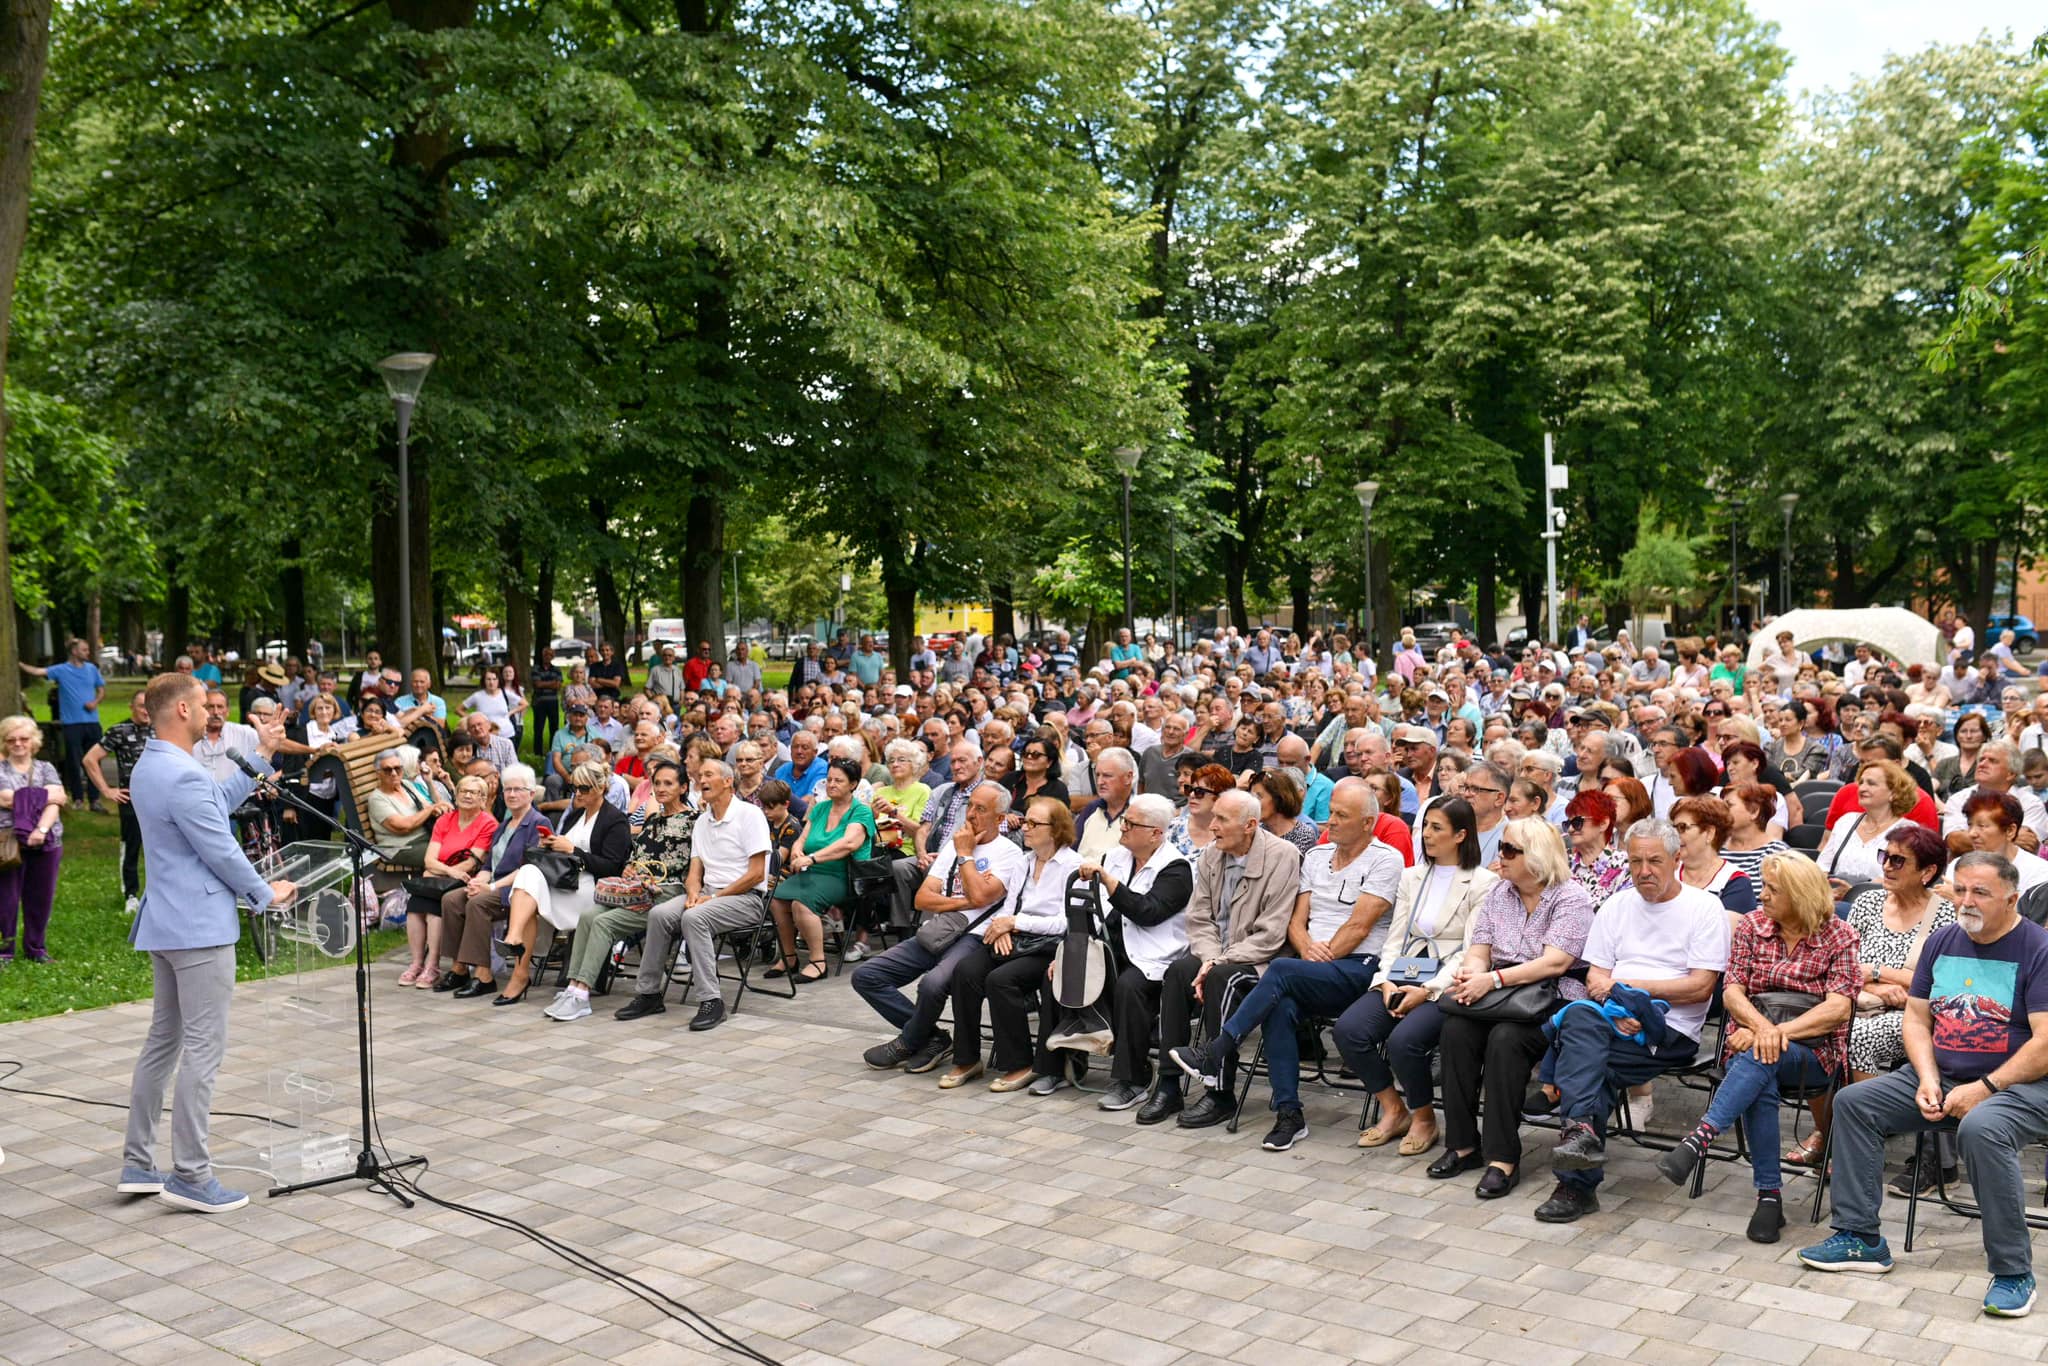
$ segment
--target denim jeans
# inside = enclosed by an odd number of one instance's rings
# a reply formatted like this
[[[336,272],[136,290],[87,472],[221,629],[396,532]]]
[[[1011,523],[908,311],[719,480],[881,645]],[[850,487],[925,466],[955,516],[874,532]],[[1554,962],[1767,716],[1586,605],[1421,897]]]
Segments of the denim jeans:
[[[949,999],[954,968],[982,942],[975,935],[963,934],[941,955],[934,955],[913,937],[899,942],[881,955],[861,963],[852,974],[853,989],[883,1018],[899,1029],[899,1040],[905,1047],[917,1049],[930,1039]],[[914,981],[918,984],[915,1007],[905,999],[900,988]]]
[[[1691,1062],[1698,1050],[1697,1042],[1673,1031],[1661,1048],[1646,1047],[1635,1038],[1618,1035],[1603,1016],[1589,1009],[1574,1009],[1566,1012],[1545,1065],[1561,1095],[1559,1112],[1562,1119],[1589,1122],[1604,1139],[1607,1118],[1615,1106],[1614,1088],[1638,1085]],[[1586,1170],[1561,1170],[1556,1174],[1562,1183],[1589,1191],[1600,1183],[1603,1173],[1598,1167]]]
[[[1365,993],[1378,966],[1376,956],[1356,956],[1318,963],[1289,957],[1270,962],[1256,985],[1222,1027],[1233,1048],[1253,1029],[1264,1026],[1264,1057],[1269,1079],[1271,1109],[1299,1108],[1299,1051],[1295,1028],[1302,1014],[1337,1018]]]
[[[1829,1080],[1811,1049],[1802,1042],[1787,1041],[1776,1065],[1760,1063],[1749,1051],[1736,1055],[1728,1064],[1726,1075],[1704,1117],[1718,1131],[1725,1131],[1739,1119],[1745,1125],[1752,1154],[1753,1182],[1758,1191],[1779,1190],[1782,1184],[1779,1110],[1781,1091],[1822,1086]]]

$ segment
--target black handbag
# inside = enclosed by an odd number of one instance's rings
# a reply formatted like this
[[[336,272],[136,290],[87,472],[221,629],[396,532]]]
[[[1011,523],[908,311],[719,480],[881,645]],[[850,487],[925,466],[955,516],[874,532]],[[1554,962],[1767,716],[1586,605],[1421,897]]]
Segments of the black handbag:
[[[1496,988],[1469,1005],[1457,1001],[1448,990],[1437,1000],[1438,1007],[1444,1014],[1461,1016],[1487,1023],[1537,1024],[1560,1009],[1561,999],[1556,979],[1546,980]]]
[[[1782,1025],[1805,1014],[1825,1000],[1820,994],[1793,990],[1777,990],[1757,993],[1748,999],[1771,1024]]]
[[[442,876],[405,877],[402,886],[409,895],[437,903],[447,894],[467,884],[461,878]]]
[[[536,847],[527,849],[523,863],[537,868],[550,886],[555,890],[572,891],[578,886],[582,873],[582,864],[579,856]]]

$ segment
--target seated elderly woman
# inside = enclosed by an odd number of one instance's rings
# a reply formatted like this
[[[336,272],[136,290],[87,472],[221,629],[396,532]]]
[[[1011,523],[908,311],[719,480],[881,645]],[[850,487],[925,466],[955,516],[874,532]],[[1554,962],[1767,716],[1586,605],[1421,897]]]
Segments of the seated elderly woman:
[[[938,1079],[941,1089],[954,1089],[982,1075],[981,1022],[984,1000],[990,1009],[993,1039],[992,1064],[998,1074],[988,1089],[999,1092],[1017,1091],[1030,1084],[1036,1072],[1028,1014],[1039,1002],[1054,953],[1066,931],[1065,900],[1068,882],[1082,862],[1074,847],[1076,827],[1069,804],[1041,797],[1027,806],[1021,828],[1026,855],[1025,874],[1005,908],[988,921],[984,932],[956,966],[950,983],[954,1028],[954,1066]],[[1054,1074],[1057,1066],[1047,1058],[1045,1072]]]
[[[804,838],[784,866],[784,874],[774,887],[770,905],[781,948],[781,961],[763,976],[774,978],[789,976],[799,983],[814,983],[826,977],[824,914],[846,903],[850,895],[850,863],[869,857],[877,829],[872,809],[855,795],[863,780],[858,761],[836,757],[827,763],[821,799],[812,802],[806,814]],[[799,960],[796,940],[800,932],[807,956]]]
[[[1317,846],[1321,832],[1316,823],[1301,814],[1306,791],[1300,775],[1291,769],[1276,768],[1254,771],[1240,780],[1261,802],[1261,823],[1266,830],[1291,843],[1304,855]]]
[[[532,975],[533,955],[542,921],[560,933],[572,933],[583,916],[595,907],[595,881],[623,873],[631,853],[632,829],[626,817],[606,799],[612,774],[604,764],[592,762],[578,765],[572,772],[572,798],[559,831],[538,841],[540,848],[556,856],[553,870],[531,862],[517,870],[508,899],[508,936],[495,946],[512,966],[511,975],[493,1005],[515,1005],[524,999]]]
[[[1444,995],[1464,1007],[1478,1006],[1490,993],[1535,982],[1554,982],[1562,1002],[1585,998],[1585,981],[1570,974],[1584,949],[1595,911],[1585,888],[1572,879],[1562,841],[1548,822],[1526,819],[1506,823],[1499,849],[1500,874],[1474,913],[1467,949]],[[1426,1171],[1435,1180],[1487,1168],[1475,1191],[1482,1200],[1506,1196],[1518,1183],[1522,1152],[1520,1122],[1530,1077],[1548,1047],[1541,1022],[1446,1012],[1440,1039],[1445,1151]],[[1482,1085],[1485,1099],[1483,1132],[1480,1104]]]
[[[648,777],[655,803],[633,836],[628,866],[640,871],[647,880],[646,905],[596,909],[581,922],[565,973],[565,986],[543,1013],[551,1020],[570,1022],[590,1016],[589,991],[617,941],[639,937],[645,930],[647,913],[654,903],[679,895],[688,875],[698,810],[688,803],[681,765],[669,759],[652,758]],[[715,965],[703,965],[707,971],[715,971]]]
[[[1755,886],[1760,877],[1763,860],[1773,854],[1789,852],[1789,846],[1771,835],[1771,830],[1779,805],[1776,790],[1761,784],[1731,784],[1723,787],[1722,796],[1728,807],[1731,828],[1721,847],[1721,857],[1742,871]]]
[[[1626,852],[1613,837],[1619,814],[1615,799],[1599,789],[1590,788],[1576,794],[1567,805],[1564,831],[1568,845],[1568,861],[1572,878],[1588,891],[1595,909],[1610,896],[1631,886]]]
[[[1978,790],[1963,803],[1964,830],[1948,836],[1948,847],[1953,856],[1972,851],[1998,854],[2012,863],[2019,877],[2019,889],[2022,895],[2048,879],[2048,860],[2026,850],[2020,842],[2024,832],[2024,811],[2019,799],[2010,792]]]
[[[1434,1147],[1439,1137],[1431,1063],[1444,1020],[1435,1002],[1451,983],[1468,944],[1472,915],[1497,876],[1479,866],[1480,844],[1475,814],[1464,799],[1452,798],[1433,804],[1422,820],[1423,859],[1403,873],[1386,927],[1382,960],[1368,992],[1336,1019],[1334,1039],[1351,1071],[1382,1106],[1379,1121],[1359,1135],[1358,1146],[1370,1149],[1401,1139],[1398,1154],[1413,1157]]]
[[[455,810],[441,816],[433,825],[420,879],[408,879],[409,904],[406,928],[411,955],[410,967],[397,979],[400,986],[432,985],[439,974],[442,899],[449,892],[464,884],[479,868],[499,824],[485,808],[489,791],[484,779],[465,776],[457,782]]]
[[[1739,1120],[1746,1126],[1758,1201],[1746,1233],[1751,1242],[1775,1244],[1784,1225],[1781,1166],[1778,1150],[1780,1097],[1783,1089],[1812,1089],[1846,1081],[1853,1004],[1863,988],[1856,931],[1837,917],[1827,879],[1814,863],[1798,855],[1778,854],[1764,861],[1762,907],[1741,917],[1735,927],[1722,997],[1729,1026],[1723,1048],[1724,1077],[1696,1128],[1658,1162],[1659,1171],[1675,1185],[1688,1181],[1717,1136]]]
[[[1721,855],[1721,848],[1733,824],[1729,804],[1717,797],[1685,797],[1674,804],[1670,820],[1680,836],[1681,882],[1715,894],[1732,916],[1740,917],[1754,910],[1757,904],[1755,885],[1744,872]]]
[[[1882,873],[1881,860],[1887,833],[1907,818],[1919,799],[1919,788],[1903,767],[1888,760],[1865,763],[1858,775],[1856,787],[1861,809],[1846,811],[1831,828],[1817,859],[1840,900],[1845,897],[1854,883],[1877,881]]]
[[[546,827],[534,803],[538,781],[532,767],[515,763],[501,774],[501,794],[506,809],[483,856],[482,867],[442,897],[440,909],[440,942],[454,959],[454,968],[435,977],[418,976],[412,985],[455,994],[464,999],[496,992],[490,953],[492,925],[504,911],[504,902],[529,848],[534,847]]]

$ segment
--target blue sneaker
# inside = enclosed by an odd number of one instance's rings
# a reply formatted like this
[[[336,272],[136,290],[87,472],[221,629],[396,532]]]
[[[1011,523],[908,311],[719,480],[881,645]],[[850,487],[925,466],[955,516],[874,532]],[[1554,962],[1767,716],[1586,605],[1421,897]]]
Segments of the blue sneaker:
[[[1822,1243],[1802,1250],[1797,1255],[1799,1261],[1810,1268],[1827,1272],[1857,1272],[1875,1274],[1889,1272],[1893,1267],[1893,1260],[1887,1244],[1881,1236],[1873,1245],[1856,1235],[1838,1232]]]
[[[2011,1318],[2025,1317],[2030,1313],[2034,1303],[2036,1291],[2036,1278],[2030,1274],[2023,1276],[1993,1276],[1983,1302],[1983,1312],[1993,1316]]]
[[[241,1208],[248,1203],[248,1195],[223,1187],[216,1177],[209,1176],[203,1184],[189,1183],[173,1175],[165,1179],[159,1198],[177,1207],[209,1214],[224,1213]]]
[[[146,1167],[123,1166],[117,1185],[117,1192],[125,1194],[152,1195],[162,1193],[166,1177],[161,1173]]]

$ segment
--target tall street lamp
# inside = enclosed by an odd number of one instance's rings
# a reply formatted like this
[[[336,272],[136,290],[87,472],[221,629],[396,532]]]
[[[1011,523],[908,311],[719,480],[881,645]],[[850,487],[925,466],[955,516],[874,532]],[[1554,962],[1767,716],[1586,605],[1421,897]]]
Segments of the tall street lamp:
[[[399,634],[398,659],[401,675],[409,679],[412,666],[411,601],[409,461],[409,427],[416,398],[436,357],[432,353],[411,352],[394,354],[376,363],[394,407],[398,434],[398,620]]]
[[[1734,639],[1740,634],[1739,541],[1742,515],[1747,505],[1741,498],[1731,498],[1727,505],[1730,516],[1730,638]]]
[[[1122,472],[1123,497],[1122,506],[1122,537],[1124,581],[1123,604],[1124,626],[1136,636],[1133,601],[1131,544],[1131,501],[1132,479],[1142,454],[1142,448],[1130,444],[1114,448],[1113,456]]]
[[[1365,567],[1365,647],[1368,657],[1376,661],[1374,588],[1371,527],[1372,523],[1372,509],[1381,485],[1376,481],[1367,480],[1354,484],[1354,492],[1362,510],[1364,533]]]
[[[1783,513],[1783,539],[1781,548],[1780,585],[1781,614],[1792,611],[1792,601],[1790,580],[1791,546],[1790,532],[1794,510],[1800,498],[1797,492],[1788,492],[1780,497],[1779,503]]]

